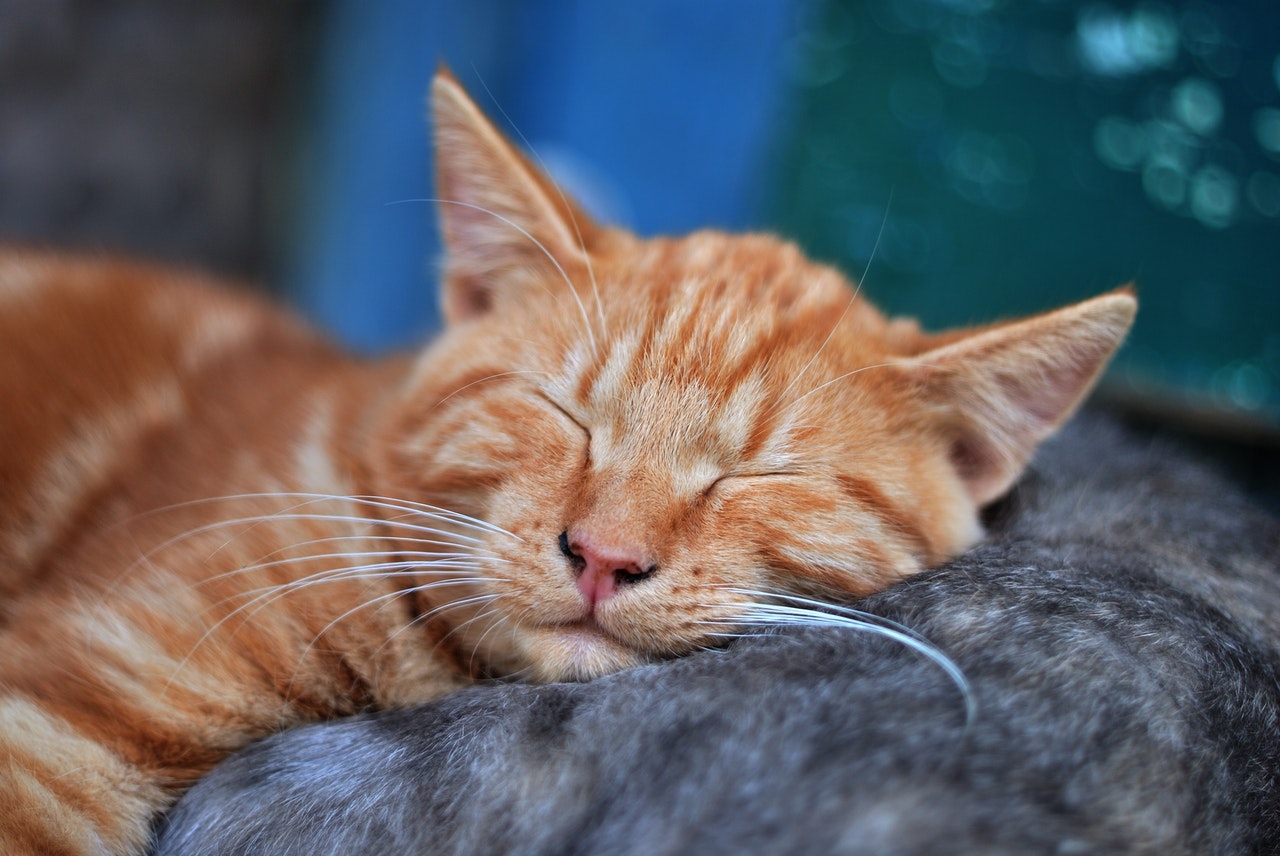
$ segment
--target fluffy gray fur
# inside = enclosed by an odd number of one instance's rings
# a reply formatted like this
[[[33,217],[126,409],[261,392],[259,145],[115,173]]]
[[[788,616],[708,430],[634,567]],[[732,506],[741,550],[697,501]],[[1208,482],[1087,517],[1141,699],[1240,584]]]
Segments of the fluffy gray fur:
[[[964,557],[857,604],[921,632],[954,660],[967,676],[977,712],[967,723],[962,695],[937,665],[891,640],[847,630],[790,628],[736,641],[725,650],[632,670],[586,684],[477,686],[425,707],[295,730],[258,744],[225,762],[182,800],[160,833],[157,854],[633,854],[1230,853],[1273,852],[1280,840],[1280,522],[1252,507],[1223,482],[1158,443],[1131,439],[1110,424],[1090,416],[1046,446],[1016,491],[991,512],[989,539]]]

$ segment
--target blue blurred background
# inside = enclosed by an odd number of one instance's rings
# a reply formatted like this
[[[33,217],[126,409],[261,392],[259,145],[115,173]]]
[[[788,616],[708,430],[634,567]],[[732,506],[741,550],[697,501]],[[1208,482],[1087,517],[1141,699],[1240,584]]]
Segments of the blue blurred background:
[[[790,0],[606,3],[571,0],[444,2],[338,0],[328,9],[321,38],[315,98],[305,120],[297,167],[304,198],[285,277],[297,301],[358,348],[374,350],[418,341],[438,323],[431,272],[438,251],[432,205],[399,201],[432,196],[424,93],[437,64],[446,62],[486,112],[552,169],[558,180],[600,217],[646,233],[685,231],[709,224],[736,230],[764,224],[789,110],[786,54],[795,48],[814,5]]]
[[[263,281],[357,350],[375,352],[423,341],[438,323],[433,274],[439,253],[431,204],[417,201],[432,196],[425,94],[434,68],[446,61],[487,112],[534,149],[565,185],[604,218],[649,234],[703,227],[776,229],[857,277],[874,302],[937,327],[1042,309],[1136,280],[1143,303],[1137,328],[1110,378],[1112,392],[1152,414],[1275,445],[1280,425],[1280,4],[1272,0],[1097,0],[652,0],[619,4],[584,0],[100,0],[0,0],[0,233],[10,238],[126,250],[206,266]]]

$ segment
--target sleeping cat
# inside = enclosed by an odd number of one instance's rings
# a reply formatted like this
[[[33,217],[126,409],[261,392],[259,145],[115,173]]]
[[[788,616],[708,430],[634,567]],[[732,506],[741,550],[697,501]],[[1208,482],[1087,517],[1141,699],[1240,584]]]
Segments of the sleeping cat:
[[[772,237],[710,233],[650,241],[592,223],[491,126],[448,75],[433,82],[438,189],[448,259],[442,295],[448,329],[418,357],[365,362],[344,355],[288,316],[196,277],[113,261],[68,260],[14,249],[0,260],[0,726],[0,853],[138,853],[155,817],[223,756],[289,725],[432,700],[484,676],[577,681],[716,645],[772,595],[864,596],[949,559],[980,537],[978,510],[1008,491],[1034,450],[1078,405],[1131,325],[1136,301],[1125,289],[1025,321],[935,335],[881,316],[839,275]]]
[[[1280,830],[1280,524],[1165,440],[1132,434],[1089,412],[1047,442],[1012,495],[993,508],[985,541],[942,569],[915,576],[857,603],[861,611],[914,627],[944,649],[963,670],[975,709],[967,719],[962,696],[935,665],[902,645],[843,627],[796,629],[738,639],[725,651],[699,652],[671,664],[629,670],[586,684],[477,686],[426,706],[298,729],[255,745],[220,765],[178,803],[161,838],[157,856],[321,856],[367,853],[677,856],[1040,854],[1275,854]]]

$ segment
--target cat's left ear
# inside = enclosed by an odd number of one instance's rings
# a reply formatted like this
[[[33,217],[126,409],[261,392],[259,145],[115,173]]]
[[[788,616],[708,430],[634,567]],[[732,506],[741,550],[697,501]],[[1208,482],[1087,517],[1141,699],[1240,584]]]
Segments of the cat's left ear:
[[[1130,287],[1038,316],[986,328],[938,336],[936,346],[911,359],[910,368],[930,405],[940,407],[945,429],[950,434],[952,460],[976,504],[984,505],[1005,493],[1021,473],[1037,445],[1067,419],[1090,390],[1131,327],[1138,305]]]
[[[516,298],[516,292],[543,277],[571,281],[596,230],[589,219],[540,171],[493,126],[447,70],[438,71],[431,86],[431,109],[434,129],[437,197],[446,256],[442,307],[447,321],[453,323],[488,311],[498,300]]]

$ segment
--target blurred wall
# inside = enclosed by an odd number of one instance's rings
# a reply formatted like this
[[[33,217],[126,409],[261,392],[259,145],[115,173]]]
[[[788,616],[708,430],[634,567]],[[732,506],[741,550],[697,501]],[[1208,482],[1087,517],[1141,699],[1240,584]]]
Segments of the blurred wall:
[[[240,275],[260,275],[270,262],[268,161],[280,126],[281,108],[298,67],[308,5],[300,2],[237,0],[174,3],[169,0],[0,0],[0,240],[44,243],[87,250],[123,251],[205,266]]]

